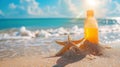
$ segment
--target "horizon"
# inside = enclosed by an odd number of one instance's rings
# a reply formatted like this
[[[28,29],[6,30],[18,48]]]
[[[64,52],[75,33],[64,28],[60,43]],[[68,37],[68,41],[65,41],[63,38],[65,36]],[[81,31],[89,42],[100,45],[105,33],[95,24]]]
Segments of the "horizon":
[[[8,19],[13,18],[11,19],[20,18],[18,19],[23,18],[85,18],[86,10],[91,9],[93,9],[95,13],[95,17],[99,18],[116,17],[120,17],[120,11],[119,9],[120,5],[120,1],[118,0],[83,0],[85,1],[79,0],[51,0],[53,1],[49,0],[44,0],[46,1],[40,0],[11,0],[13,1],[9,0],[1,0],[0,3],[0,19],[5,19],[3,18],[7,19],[6,18]]]
[[[17,19],[85,19],[85,17],[78,17],[80,18],[72,17],[40,17],[42,18],[36,17],[38,18],[34,17],[29,17],[31,18],[26,17],[24,18],[0,18],[0,20],[9,19],[14,19],[12,20]],[[95,18],[98,19],[120,19],[120,17],[97,17],[99,18]]]

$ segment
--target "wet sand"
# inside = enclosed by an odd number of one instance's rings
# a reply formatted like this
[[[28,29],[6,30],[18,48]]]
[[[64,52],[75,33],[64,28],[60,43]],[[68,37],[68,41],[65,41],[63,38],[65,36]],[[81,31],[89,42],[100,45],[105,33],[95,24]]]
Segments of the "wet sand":
[[[82,55],[78,57],[79,56],[72,57],[74,56],[68,57],[48,57],[43,55],[23,56],[12,58],[5,58],[1,60],[0,61],[0,67],[119,67],[120,65],[120,49],[118,48],[114,48],[110,49],[107,49],[105,50],[103,55],[99,56],[95,56],[85,55],[84,56]]]

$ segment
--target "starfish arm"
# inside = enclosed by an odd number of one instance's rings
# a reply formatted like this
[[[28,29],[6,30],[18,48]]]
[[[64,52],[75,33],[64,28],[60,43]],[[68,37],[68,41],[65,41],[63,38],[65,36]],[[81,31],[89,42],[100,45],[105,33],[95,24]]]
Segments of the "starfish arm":
[[[63,47],[56,55],[56,56],[60,56],[64,54],[68,49],[69,51],[69,48],[73,45],[67,45]]]
[[[72,42],[77,45],[77,44],[81,43],[84,39],[83,37],[82,39],[73,41]]]
[[[66,45],[66,42],[54,41],[58,44],[64,46]]]

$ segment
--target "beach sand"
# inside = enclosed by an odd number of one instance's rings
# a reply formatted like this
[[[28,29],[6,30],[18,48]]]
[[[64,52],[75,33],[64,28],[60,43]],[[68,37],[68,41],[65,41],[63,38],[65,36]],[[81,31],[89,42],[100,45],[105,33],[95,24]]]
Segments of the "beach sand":
[[[49,57],[41,55],[28,56],[24,56],[12,58],[5,58],[1,60],[0,61],[0,67],[119,67],[120,65],[120,49],[118,48],[112,48],[110,49],[106,49],[103,54],[104,55],[98,56],[88,55],[84,55],[67,57],[61,56],[63,57]]]

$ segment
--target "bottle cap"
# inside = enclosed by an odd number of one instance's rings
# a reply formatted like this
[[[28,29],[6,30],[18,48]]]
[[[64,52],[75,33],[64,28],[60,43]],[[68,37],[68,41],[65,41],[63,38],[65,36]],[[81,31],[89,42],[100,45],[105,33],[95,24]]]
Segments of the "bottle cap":
[[[94,11],[92,10],[87,10],[87,17],[93,17],[94,15]]]

